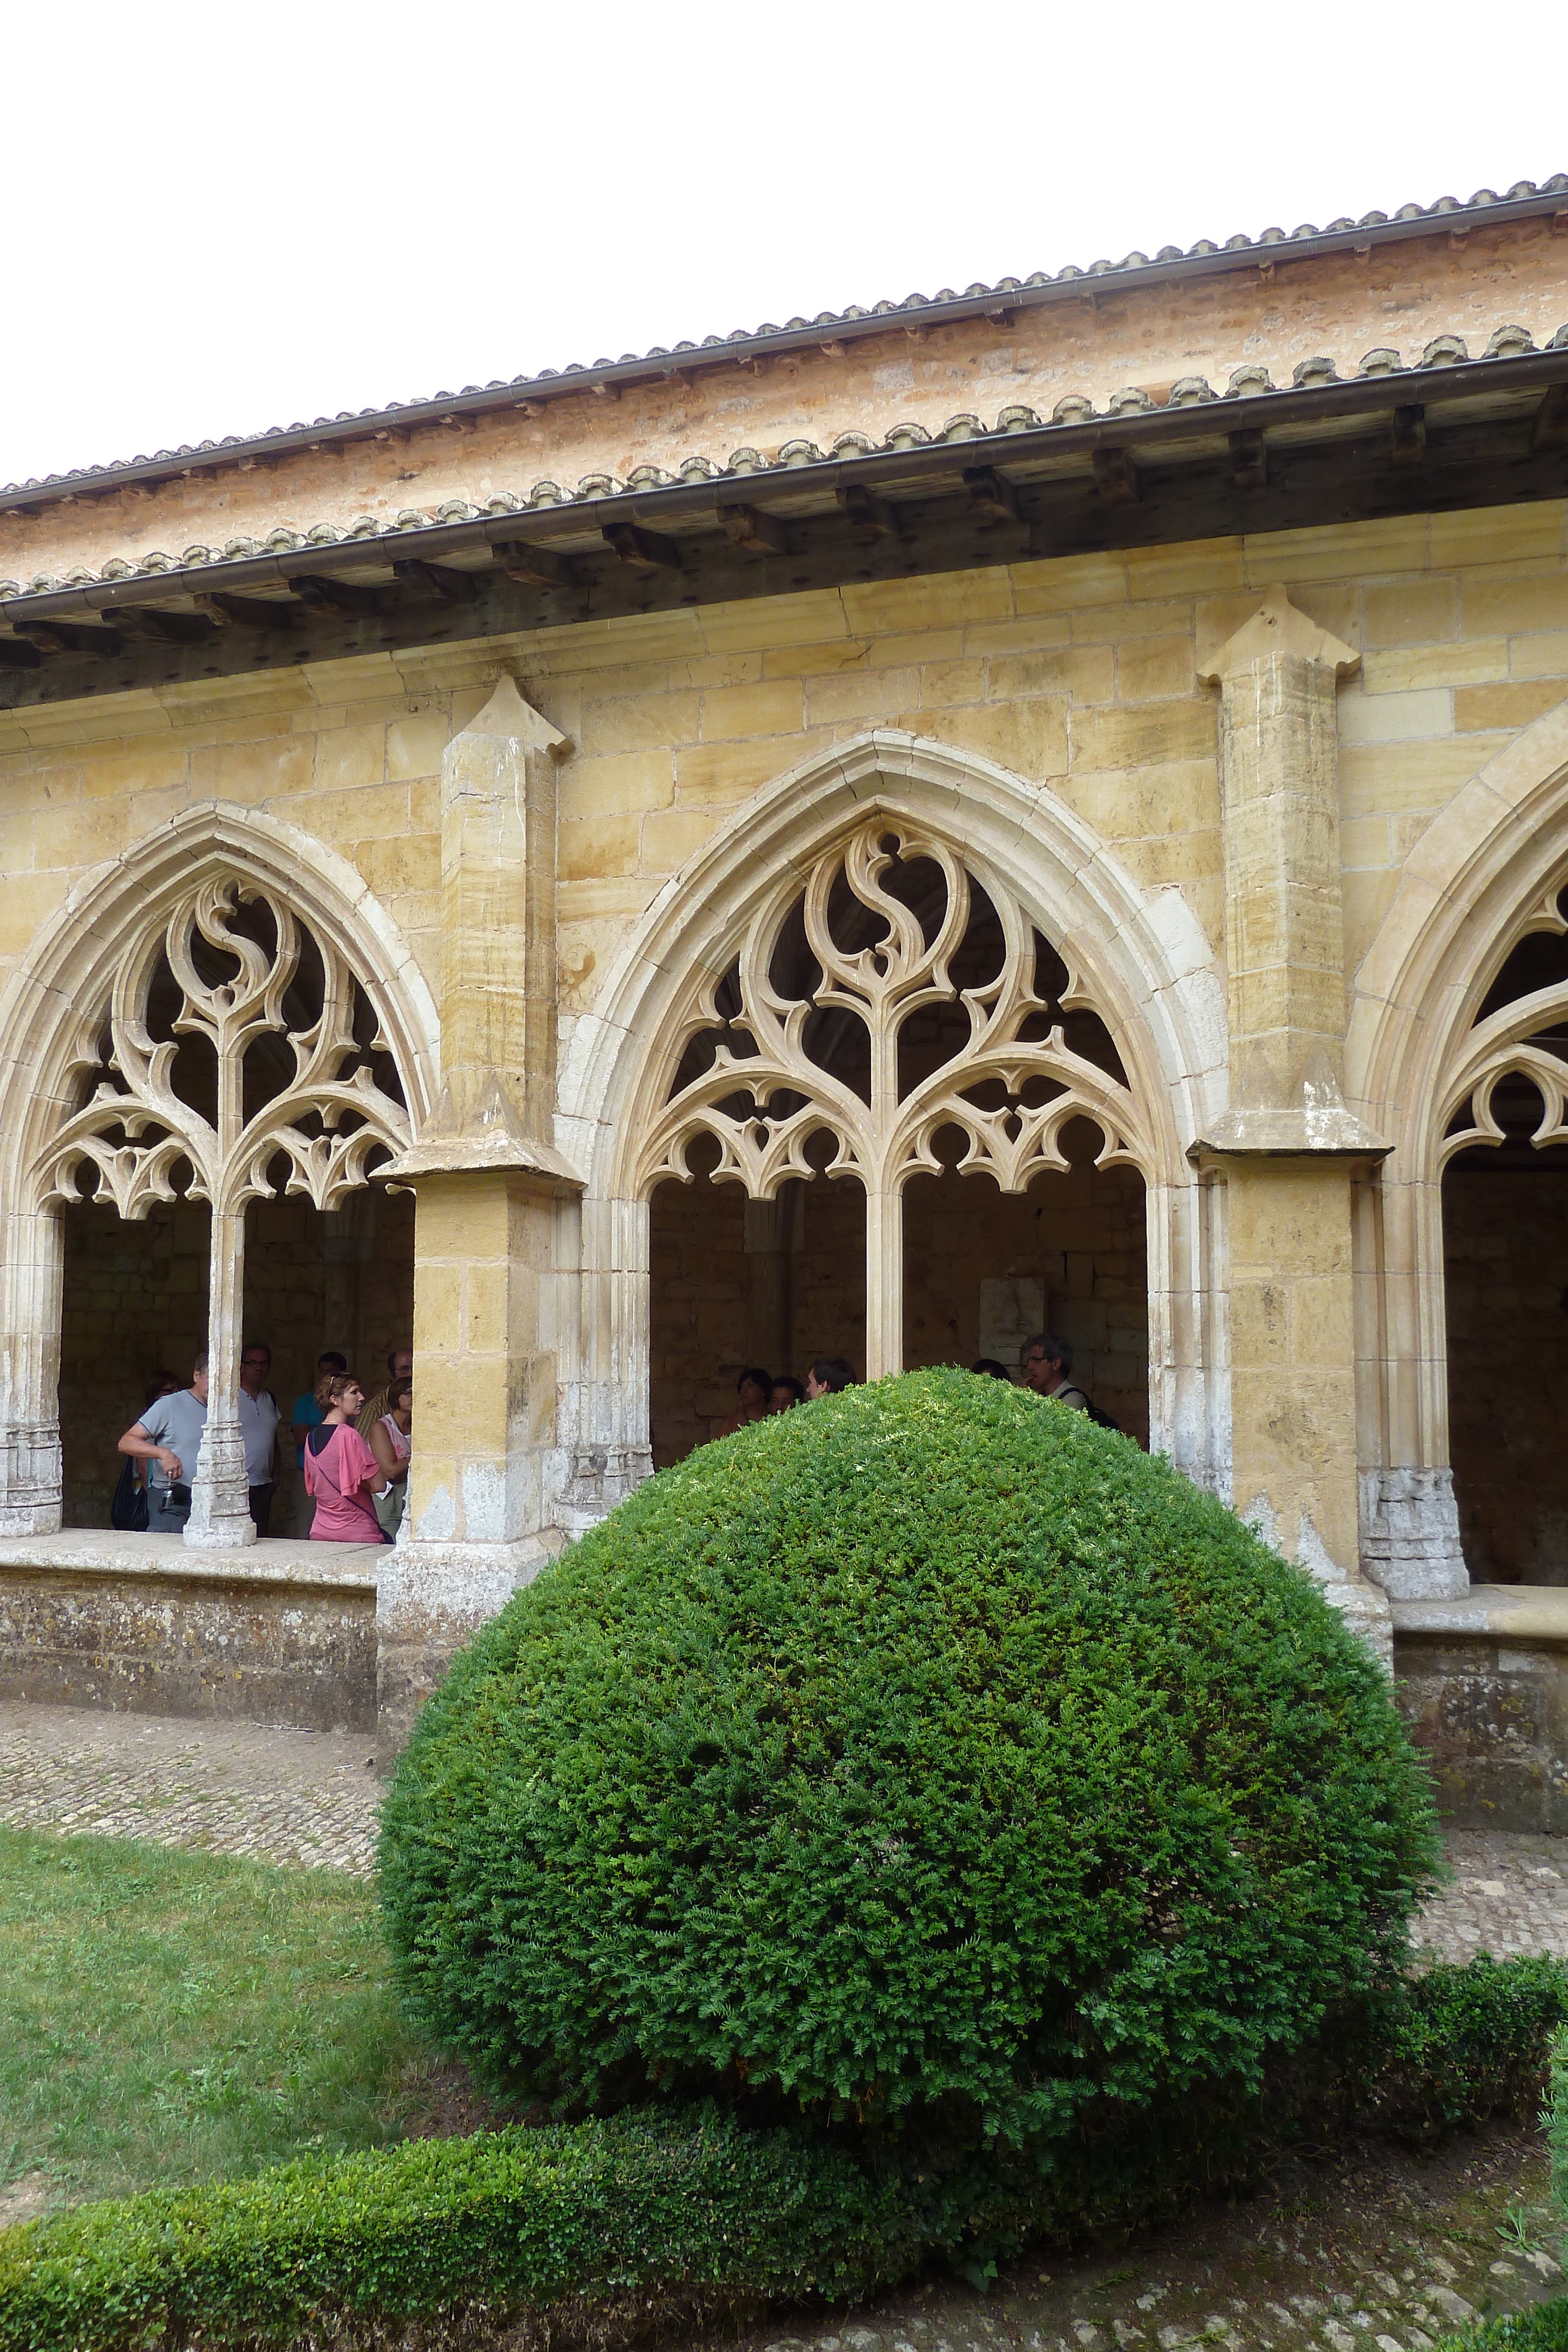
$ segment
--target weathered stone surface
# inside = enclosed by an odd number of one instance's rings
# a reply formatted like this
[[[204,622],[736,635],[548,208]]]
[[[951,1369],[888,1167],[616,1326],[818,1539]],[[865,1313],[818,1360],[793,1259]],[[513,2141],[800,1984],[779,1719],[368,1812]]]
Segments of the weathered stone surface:
[[[242,1718],[318,1729],[371,1728],[375,1721],[377,1550],[372,1548],[264,1540],[243,1551],[204,1554],[172,1537],[92,1533],[17,1539],[0,1544],[0,1697],[166,1716]]]
[[[1476,1585],[1462,1599],[1396,1601],[1394,1605],[1396,1687],[1398,1702],[1414,1737],[1431,1759],[1439,1804],[1447,1819],[1462,1827],[1564,1834],[1568,1827],[1568,1594],[1557,1589]]]

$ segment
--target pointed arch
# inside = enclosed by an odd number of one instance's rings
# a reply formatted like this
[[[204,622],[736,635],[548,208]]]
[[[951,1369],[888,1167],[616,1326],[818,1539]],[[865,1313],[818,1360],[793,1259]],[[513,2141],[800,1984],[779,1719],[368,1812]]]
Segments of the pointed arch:
[[[1375,1187],[1368,1187],[1356,1238],[1364,1546],[1393,1593],[1464,1590],[1449,1466],[1442,1181],[1444,1130],[1472,1047],[1475,1020],[1496,977],[1522,936],[1542,926],[1545,896],[1568,875],[1568,698],[1524,729],[1458,792],[1416,844],[1352,984],[1346,1052],[1347,1097],[1393,1148]],[[1408,1523],[1408,1537],[1388,1533],[1396,1520]]]
[[[47,1148],[78,1106],[83,1063],[90,1063],[119,971],[141,946],[164,933],[176,909],[207,884],[250,883],[302,919],[368,996],[396,1068],[416,1137],[438,1096],[440,1038],[436,1006],[409,947],[355,868],[326,845],[278,818],[233,803],[211,801],[192,807],[79,880],[39,931],[0,998],[0,1532],[42,1532],[60,1523],[60,1474],[57,1386],[62,1300],[58,1218],[42,1205],[48,1189]]]
[[[107,1001],[115,975],[131,946],[165,924],[176,903],[207,879],[231,876],[254,881],[287,902],[335,947],[371,999],[389,1043],[416,1133],[439,1093],[439,1019],[434,998],[405,940],[354,867],[320,840],[266,813],[215,801],[193,805],[78,882],[41,929],[0,998],[0,1181],[9,1202],[23,1202],[23,1173],[47,1140],[50,1129],[73,1108],[72,1064],[82,1020]]]
[[[1206,1302],[1213,1271],[1208,1194],[1184,1153],[1226,1104],[1228,1078],[1225,998],[1212,950],[1179,890],[1145,893],[1106,844],[1053,793],[981,757],[904,732],[877,730],[814,756],[758,790],[661,890],[609,973],[594,1010],[576,1024],[562,1061],[557,1145],[583,1172],[583,1284],[577,1362],[563,1385],[564,1423],[575,1429],[561,1516],[592,1515],[635,1480],[647,1460],[648,1268],[647,1141],[667,1091],[673,1046],[690,1018],[694,979],[720,980],[747,927],[805,888],[814,869],[877,816],[944,851],[1018,908],[1071,964],[1109,1032],[1139,1112],[1140,1159],[1148,1192],[1152,1439],[1205,1480],[1225,1486],[1229,1412]]]
[[[1052,945],[1071,950],[1157,1134],[1158,1177],[1180,1177],[1184,1150],[1225,1106],[1228,1076],[1224,993],[1212,950],[1179,890],[1145,894],[1102,838],[1044,784],[1030,782],[982,757],[904,732],[875,730],[817,755],[760,789],[661,890],[608,975],[596,1009],[577,1024],[562,1069],[557,1141],[588,1176],[590,1194],[626,1194],[633,1137],[647,1120],[658,1047],[689,974],[716,962],[786,874],[803,890],[813,863],[873,813],[945,840],[984,884],[988,869],[1001,876]]]

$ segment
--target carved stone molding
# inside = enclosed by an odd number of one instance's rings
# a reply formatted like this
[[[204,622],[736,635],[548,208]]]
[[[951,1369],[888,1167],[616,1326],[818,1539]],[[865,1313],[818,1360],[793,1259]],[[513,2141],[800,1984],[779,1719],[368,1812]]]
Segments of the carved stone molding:
[[[701,1137],[717,1145],[713,1181],[740,1182],[752,1200],[773,1200],[788,1179],[819,1173],[810,1148],[823,1134],[833,1147],[824,1172],[859,1181],[867,1196],[867,1377],[897,1369],[902,1358],[902,1190],[913,1175],[943,1171],[935,1140],[945,1129],[963,1137],[960,1172],[988,1174],[1003,1192],[1022,1192],[1038,1173],[1069,1169],[1062,1134],[1072,1120],[1090,1119],[1103,1137],[1096,1165],[1134,1164],[1147,1177],[1154,1155],[1144,1117],[1066,950],[1060,980],[1041,993],[1038,935],[1019,900],[993,878],[981,889],[946,841],[910,823],[876,814],[816,859],[803,881],[794,874],[758,908],[727,968],[697,974],[689,990],[669,1096],[645,1139],[637,1175],[643,1196],[665,1178],[692,1181],[689,1154]],[[977,922],[985,927],[990,971],[966,981],[958,966]],[[957,1017],[937,1036],[927,1023],[918,1052],[908,1053],[920,1015],[950,1006]],[[1069,1043],[1069,1025],[1090,1032],[1100,1048],[1098,1060]]]

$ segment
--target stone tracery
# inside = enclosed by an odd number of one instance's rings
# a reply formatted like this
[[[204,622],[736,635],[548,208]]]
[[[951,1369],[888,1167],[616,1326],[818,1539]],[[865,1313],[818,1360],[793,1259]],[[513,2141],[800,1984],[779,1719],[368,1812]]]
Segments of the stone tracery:
[[[1456,1055],[1440,1103],[1440,1166],[1469,1148],[1521,1139],[1519,1119],[1508,1120],[1509,1098],[1538,1095],[1542,1109],[1528,1139],[1536,1150],[1568,1141],[1568,980],[1551,976],[1540,986],[1520,985],[1534,975],[1520,970],[1520,950],[1534,939],[1568,936],[1568,919],[1562,910],[1563,887],[1553,884],[1516,927],[1514,948]]]
[[[732,964],[695,977],[678,1031],[671,1089],[644,1144],[639,1179],[645,1193],[666,1177],[691,1181],[690,1150],[704,1137],[718,1147],[712,1179],[741,1182],[751,1198],[773,1199],[786,1181],[819,1172],[810,1147],[824,1132],[834,1149],[825,1173],[858,1179],[867,1193],[868,1377],[896,1367],[902,1348],[902,1189],[916,1172],[941,1173],[936,1139],[945,1129],[963,1137],[962,1173],[988,1173],[1005,1192],[1022,1192],[1040,1172],[1068,1169],[1062,1133],[1077,1118],[1092,1121],[1103,1139],[1095,1163],[1151,1167],[1152,1145],[1110,1038],[1070,962],[1050,986],[1044,966],[1055,959],[1014,893],[992,874],[982,882],[936,834],[875,814],[816,859],[804,882],[790,875],[756,912]]]
[[[246,1205],[283,1188],[328,1211],[366,1181],[371,1161],[404,1149],[413,1136],[406,1107],[378,1076],[374,1063],[391,1050],[346,961],[332,942],[306,929],[280,898],[229,873],[205,878],[148,930],[116,974],[106,1019],[97,1007],[83,1016],[76,1067],[84,1074],[108,1064],[88,1102],[67,1118],[35,1161],[38,1200],[79,1201],[82,1175],[94,1171],[97,1194],[128,1220],[144,1219],[154,1202],[180,1198],[179,1170],[189,1168],[183,1198],[211,1204],[208,1425],[187,1535],[207,1544],[238,1545],[253,1540],[236,1401]]]

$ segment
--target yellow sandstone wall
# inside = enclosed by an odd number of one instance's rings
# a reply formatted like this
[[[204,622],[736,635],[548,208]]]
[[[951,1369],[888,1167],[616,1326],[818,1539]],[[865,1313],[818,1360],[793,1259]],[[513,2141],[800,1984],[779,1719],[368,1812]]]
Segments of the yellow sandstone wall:
[[[443,745],[477,710],[501,663],[578,749],[559,772],[561,1002],[567,1014],[590,1007],[618,945],[660,887],[761,783],[817,751],[876,725],[902,727],[980,752],[1053,788],[1107,838],[1145,887],[1180,886],[1219,953],[1223,948],[1214,693],[1196,684],[1195,664],[1246,617],[1264,585],[1283,580],[1296,605],[1363,654],[1362,673],[1339,694],[1347,969],[1354,971],[1414,840],[1455,792],[1521,727],[1568,694],[1568,504],[1344,527],[845,589],[554,631],[466,648],[325,664],[282,676],[0,717],[0,974],[16,961],[76,879],[192,803],[217,796],[271,813],[348,856],[402,929],[435,985],[439,912],[438,773]]]

